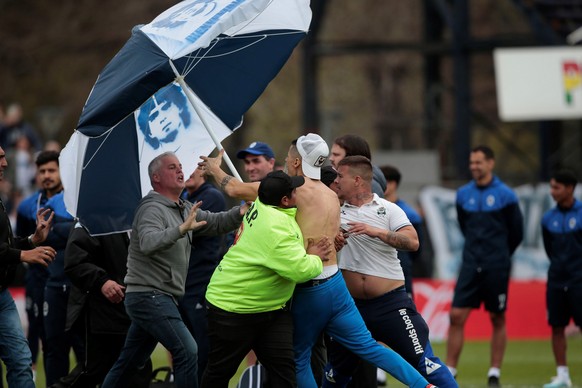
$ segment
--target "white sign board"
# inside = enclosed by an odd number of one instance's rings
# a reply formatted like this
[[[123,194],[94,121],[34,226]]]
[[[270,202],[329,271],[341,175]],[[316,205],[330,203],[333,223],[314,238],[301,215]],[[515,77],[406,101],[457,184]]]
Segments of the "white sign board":
[[[542,48],[511,48],[495,49],[494,54],[498,108],[500,118],[504,121],[546,120],[555,119],[561,120],[582,118],[582,47],[546,47]]]

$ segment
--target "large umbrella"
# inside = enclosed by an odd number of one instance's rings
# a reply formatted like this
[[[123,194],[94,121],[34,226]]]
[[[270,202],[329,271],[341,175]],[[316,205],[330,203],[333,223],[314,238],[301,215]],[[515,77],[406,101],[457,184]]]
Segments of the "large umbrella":
[[[130,230],[134,211],[139,201],[151,188],[147,171],[148,164],[156,156],[166,151],[174,151],[182,162],[187,175],[194,170],[199,155],[207,155],[242,124],[242,117],[284,65],[296,45],[306,34],[311,18],[309,0],[188,0],[179,3],[161,14],[149,24],[135,27],[129,40],[100,74],[83,109],[77,128],[61,154],[60,162],[67,210],[82,221],[94,235]]]

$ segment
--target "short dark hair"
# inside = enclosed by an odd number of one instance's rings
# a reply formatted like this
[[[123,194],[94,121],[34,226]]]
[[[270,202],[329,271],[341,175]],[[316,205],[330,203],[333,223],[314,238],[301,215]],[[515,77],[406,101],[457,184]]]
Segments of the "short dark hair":
[[[495,159],[494,151],[488,146],[484,145],[479,145],[477,146],[476,146],[471,149],[471,153],[478,152],[482,152],[487,160]]]
[[[380,168],[387,182],[396,182],[397,185],[399,185],[401,180],[401,174],[399,170],[395,167],[390,165],[385,165],[381,167]]]
[[[359,136],[355,135],[348,134],[335,139],[334,143],[343,148],[346,152],[345,156],[349,156],[358,155],[363,156],[371,160],[371,153],[369,145],[367,141],[363,138]]]
[[[356,174],[360,176],[371,184],[373,178],[372,165],[370,160],[364,156],[358,155],[353,155],[343,158],[338,164],[338,170],[340,166],[348,166],[351,170],[355,170]]]
[[[563,168],[553,172],[551,175],[551,179],[552,179],[559,183],[563,184],[567,186],[571,186],[575,187],[577,183],[577,179],[576,175],[572,170]]]
[[[35,162],[36,166],[39,167],[50,162],[55,161],[59,166],[59,157],[60,153],[56,151],[50,150],[46,150],[48,151],[41,151],[38,155]]]

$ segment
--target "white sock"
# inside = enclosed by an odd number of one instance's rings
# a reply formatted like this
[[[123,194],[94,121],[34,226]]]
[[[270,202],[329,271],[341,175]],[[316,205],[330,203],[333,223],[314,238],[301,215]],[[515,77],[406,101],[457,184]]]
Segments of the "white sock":
[[[379,368],[377,370],[377,382],[380,382],[385,383],[387,379],[386,376],[386,372],[383,370]]]
[[[488,377],[493,376],[498,377],[499,379],[500,375],[500,368],[492,367],[491,367],[488,372]]]
[[[570,379],[569,375],[569,371],[568,366],[558,366],[557,369],[557,377],[563,380],[568,380]]]
[[[457,374],[457,369],[455,367],[447,366],[447,368],[448,368],[450,372],[453,376],[454,378]]]

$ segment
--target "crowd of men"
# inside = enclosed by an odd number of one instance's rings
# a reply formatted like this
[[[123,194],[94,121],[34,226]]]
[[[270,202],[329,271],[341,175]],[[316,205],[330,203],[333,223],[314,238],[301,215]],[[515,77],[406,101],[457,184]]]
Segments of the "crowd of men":
[[[188,178],[174,152],[160,152],[147,167],[152,189],[137,206],[131,232],[93,237],[83,224],[74,220],[64,206],[58,151],[46,150],[36,154],[36,191],[23,199],[17,207],[16,234],[2,201],[0,243],[0,355],[6,366],[9,386],[34,387],[33,372],[41,343],[47,387],[147,387],[151,378],[151,354],[159,343],[170,352],[175,387],[224,388],[251,350],[266,371],[268,387],[374,387],[384,371],[410,387],[457,387],[456,375],[464,340],[464,327],[472,310],[484,304],[492,325],[490,368],[487,375],[488,387],[501,387],[501,368],[507,340],[505,324],[512,255],[523,238],[523,220],[516,194],[494,174],[495,152],[487,146],[474,147],[468,157],[472,180],[457,191],[457,216],[465,241],[462,264],[453,296],[445,362],[434,354],[429,338],[429,327],[415,306],[412,285],[412,262],[422,243],[420,214],[397,196],[401,175],[396,167],[373,165],[369,144],[357,134],[338,137],[330,147],[318,134],[306,134],[291,142],[281,171],[276,167],[275,154],[268,144],[256,141],[236,154],[244,163],[248,182],[239,181],[221,169],[222,151],[215,158],[204,157]],[[552,175],[550,186],[556,205],[544,216],[542,226],[544,245],[550,261],[547,302],[557,374],[545,388],[571,387],[566,357],[565,328],[571,319],[582,326],[582,238],[582,205],[573,197],[577,180],[573,171],[561,170]],[[19,263],[25,263],[28,332],[25,336],[8,287]],[[6,152],[0,147],[0,181],[7,166]],[[227,210],[224,194],[243,202]],[[71,369],[68,354],[72,348],[78,365]]]

